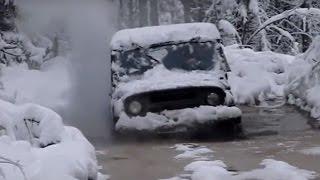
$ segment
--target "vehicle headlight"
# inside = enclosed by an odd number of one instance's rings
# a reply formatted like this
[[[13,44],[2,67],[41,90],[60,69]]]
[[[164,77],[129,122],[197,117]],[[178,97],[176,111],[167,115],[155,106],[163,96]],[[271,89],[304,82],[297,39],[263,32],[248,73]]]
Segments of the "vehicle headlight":
[[[138,101],[134,101],[130,102],[130,103],[128,107],[131,114],[132,113],[134,115],[139,115],[137,114],[141,113],[142,109],[142,104]]]
[[[216,106],[220,104],[220,98],[218,94],[214,93],[210,93],[207,97],[207,101],[209,105]]]

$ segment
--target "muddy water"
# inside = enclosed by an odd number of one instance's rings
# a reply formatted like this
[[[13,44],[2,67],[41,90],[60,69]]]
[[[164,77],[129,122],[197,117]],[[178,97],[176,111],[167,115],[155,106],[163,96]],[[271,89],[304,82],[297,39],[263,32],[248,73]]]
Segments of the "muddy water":
[[[306,155],[300,152],[303,149],[320,146],[320,131],[311,127],[314,125],[314,121],[308,117],[308,115],[291,106],[284,106],[274,109],[250,107],[241,107],[244,113],[243,118],[243,126],[246,137],[245,139],[231,140],[226,141],[220,139],[200,140],[155,139],[142,141],[134,140],[130,140],[122,141],[115,139],[112,144],[106,144],[102,141],[95,141],[99,162],[102,166],[102,172],[111,175],[111,180],[149,180],[173,177],[179,174],[183,173],[183,167],[192,161],[190,160],[175,160],[174,158],[178,153],[170,147],[178,143],[182,143],[191,142],[206,146],[214,151],[214,159],[218,160],[222,160],[235,171],[241,171],[253,169],[259,167],[259,163],[264,159],[273,159],[285,161],[297,167],[315,171],[320,175],[320,156],[312,155]]]

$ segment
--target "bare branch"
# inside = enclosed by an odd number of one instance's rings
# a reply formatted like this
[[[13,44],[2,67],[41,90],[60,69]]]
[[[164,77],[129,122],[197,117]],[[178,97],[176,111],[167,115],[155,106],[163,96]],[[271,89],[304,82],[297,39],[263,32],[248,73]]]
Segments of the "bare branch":
[[[18,55],[11,53],[8,52],[2,49],[0,51],[4,53],[5,54],[16,57],[20,57]]]

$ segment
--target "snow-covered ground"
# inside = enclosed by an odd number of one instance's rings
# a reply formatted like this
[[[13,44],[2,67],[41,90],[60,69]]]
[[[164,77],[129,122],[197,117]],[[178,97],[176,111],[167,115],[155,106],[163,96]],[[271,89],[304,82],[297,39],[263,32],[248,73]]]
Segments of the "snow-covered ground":
[[[28,179],[37,180],[50,179],[54,180],[61,179],[67,180],[82,179],[92,179],[103,178],[98,173],[98,167],[94,148],[87,140],[78,129],[72,127],[64,126],[61,117],[53,111],[38,105],[33,104],[15,105],[0,99],[0,179],[11,180],[24,180]]]
[[[220,160],[213,160],[214,156],[212,154],[210,159],[208,159],[208,153],[214,154],[214,152],[206,147],[195,144],[178,144],[174,146],[178,152],[185,151],[184,153],[177,155],[180,156],[186,157],[185,154],[189,154],[188,157],[194,161],[190,163],[184,167],[184,173],[175,177],[167,179],[165,180],[185,180],[189,179],[194,180],[238,180],[254,179],[267,180],[277,180],[281,179],[303,180],[314,179],[318,176],[315,172],[298,168],[291,165],[285,162],[271,159],[264,159],[260,164],[261,167],[249,171],[239,172],[231,171],[227,164]],[[202,156],[205,160],[199,160]],[[197,154],[191,152],[199,152]],[[177,160],[181,160],[180,158],[176,158]],[[203,151],[205,153],[199,153]]]

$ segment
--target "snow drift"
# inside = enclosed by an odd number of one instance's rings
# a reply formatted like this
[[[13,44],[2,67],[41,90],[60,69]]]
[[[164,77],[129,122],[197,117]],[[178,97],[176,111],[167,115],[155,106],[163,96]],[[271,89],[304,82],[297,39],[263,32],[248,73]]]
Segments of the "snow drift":
[[[254,105],[262,103],[266,100],[284,96],[284,88],[287,82],[287,73],[288,71],[287,66],[294,60],[293,56],[275,53],[270,51],[262,52],[256,52],[250,49],[241,49],[236,46],[229,46],[225,48],[225,52],[226,56],[231,68],[231,73],[229,77],[229,81],[234,98],[237,104],[245,104]]]
[[[94,147],[89,143],[78,129],[71,127],[67,127],[63,125],[61,117],[53,111],[38,105],[32,104],[16,105],[0,100],[0,158],[9,160],[18,164],[16,167],[9,163],[0,163],[0,179],[13,180],[21,180],[25,178],[35,180],[41,180],[45,179],[52,180],[62,179],[66,180],[83,179],[97,179],[97,164]],[[20,167],[22,171],[17,168]]]

